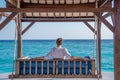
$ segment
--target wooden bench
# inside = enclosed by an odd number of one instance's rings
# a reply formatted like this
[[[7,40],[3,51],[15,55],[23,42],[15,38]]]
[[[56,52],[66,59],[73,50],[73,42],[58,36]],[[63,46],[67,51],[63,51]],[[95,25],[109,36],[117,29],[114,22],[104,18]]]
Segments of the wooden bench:
[[[13,75],[14,78],[95,78],[98,76],[95,73],[95,60],[93,59],[72,59],[66,60],[60,59],[48,60],[40,59],[34,58],[36,59],[20,59],[16,61],[16,70],[15,75]],[[9,76],[11,79],[12,75]]]

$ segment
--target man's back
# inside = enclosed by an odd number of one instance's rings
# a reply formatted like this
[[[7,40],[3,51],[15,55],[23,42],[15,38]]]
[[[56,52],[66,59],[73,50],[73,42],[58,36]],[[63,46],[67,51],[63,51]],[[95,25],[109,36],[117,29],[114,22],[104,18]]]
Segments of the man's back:
[[[45,59],[49,59],[54,58],[52,59],[57,58],[67,59],[65,58],[69,59],[71,55],[69,54],[66,48],[62,48],[54,47],[56,48],[52,48],[50,52],[49,52],[47,56],[45,56]]]

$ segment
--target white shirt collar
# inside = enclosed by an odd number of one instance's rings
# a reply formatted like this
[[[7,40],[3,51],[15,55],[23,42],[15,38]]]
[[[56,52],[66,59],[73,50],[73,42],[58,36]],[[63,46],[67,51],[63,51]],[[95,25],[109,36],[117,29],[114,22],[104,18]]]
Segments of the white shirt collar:
[[[58,46],[60,47],[55,47],[58,48],[62,48],[62,46]]]

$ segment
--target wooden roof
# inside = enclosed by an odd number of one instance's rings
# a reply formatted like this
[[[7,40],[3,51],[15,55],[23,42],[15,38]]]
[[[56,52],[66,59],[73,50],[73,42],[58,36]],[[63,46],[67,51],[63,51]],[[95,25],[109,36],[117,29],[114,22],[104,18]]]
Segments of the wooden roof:
[[[59,8],[63,7],[62,8],[66,7],[69,8],[69,9],[74,7],[76,8],[80,7],[78,8],[85,8],[87,9],[88,7],[95,8],[96,6],[96,1],[98,1],[99,5],[101,5],[108,2],[110,0],[20,0],[20,8],[48,8],[53,7],[51,8],[56,7],[54,8],[61,7]],[[56,12],[52,11],[54,12],[26,12],[22,13],[22,20],[26,20],[27,19],[28,21],[28,17],[31,21],[33,17],[35,21],[35,19],[46,18],[75,18],[73,19],[78,18],[94,18],[94,13],[92,12],[76,12],[78,11],[74,12],[63,12],[65,11],[59,12],[59,10]],[[6,4],[7,2],[6,6],[10,8],[15,8],[17,5],[17,0],[6,0]]]

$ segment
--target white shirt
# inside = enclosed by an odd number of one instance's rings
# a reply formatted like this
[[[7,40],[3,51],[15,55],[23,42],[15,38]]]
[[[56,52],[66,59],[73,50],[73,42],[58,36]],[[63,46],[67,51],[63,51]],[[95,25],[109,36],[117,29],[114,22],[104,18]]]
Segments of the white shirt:
[[[52,48],[50,52],[43,58],[48,59],[54,59],[59,58],[66,59],[70,59],[71,56],[66,48],[58,47],[54,47],[56,48]]]

